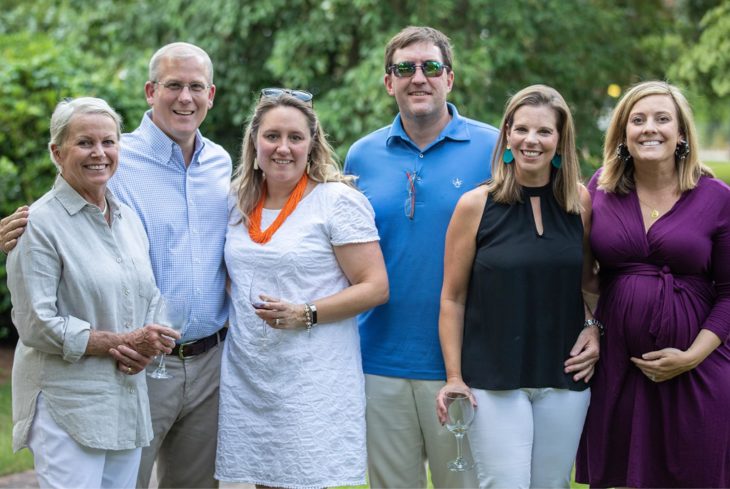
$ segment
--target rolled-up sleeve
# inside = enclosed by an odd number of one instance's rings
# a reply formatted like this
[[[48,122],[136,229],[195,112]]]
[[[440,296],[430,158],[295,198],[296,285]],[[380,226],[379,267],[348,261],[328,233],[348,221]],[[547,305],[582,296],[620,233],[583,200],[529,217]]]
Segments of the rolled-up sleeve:
[[[49,354],[59,355],[68,362],[76,362],[83,356],[89,341],[91,326],[88,322],[72,316],[63,317],[58,314],[57,295],[63,264],[56,252],[49,244],[43,247],[43,240],[30,227],[15,251],[11,252],[7,260],[8,287],[11,293],[13,321],[23,344]]]

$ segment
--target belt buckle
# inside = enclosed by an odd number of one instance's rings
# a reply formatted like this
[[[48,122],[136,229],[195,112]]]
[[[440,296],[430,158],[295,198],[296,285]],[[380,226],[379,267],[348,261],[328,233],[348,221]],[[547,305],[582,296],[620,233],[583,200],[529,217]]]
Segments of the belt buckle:
[[[194,355],[186,356],[185,357],[184,351],[185,347],[194,343],[198,340],[193,340],[195,341],[184,342],[186,343],[181,343],[179,346],[178,352],[178,356],[181,360],[185,360],[186,358],[190,358]]]

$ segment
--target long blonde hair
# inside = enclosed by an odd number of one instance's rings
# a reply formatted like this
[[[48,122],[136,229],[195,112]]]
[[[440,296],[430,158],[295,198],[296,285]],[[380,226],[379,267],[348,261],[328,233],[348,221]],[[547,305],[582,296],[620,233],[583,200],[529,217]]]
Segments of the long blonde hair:
[[[557,117],[557,127],[560,137],[556,152],[561,155],[562,162],[560,168],[554,170],[553,192],[557,201],[566,212],[580,213],[581,209],[579,183],[580,170],[575,145],[575,129],[570,109],[558,91],[546,85],[533,85],[522,89],[507,101],[503,118],[501,123],[498,143],[491,163],[492,177],[487,183],[487,189],[496,202],[507,204],[522,202],[521,187],[516,179],[514,164],[505,164],[501,159],[507,144],[507,134],[512,126],[515,112],[523,106],[547,106],[554,110]]]
[[[262,171],[253,169],[256,156],[255,142],[262,120],[266,113],[277,107],[292,107],[303,113],[307,120],[308,126],[312,140],[312,145],[309,157],[309,167],[308,174],[309,178],[317,182],[342,182],[352,186],[356,177],[342,174],[335,153],[327,141],[324,133],[321,128],[318,118],[311,105],[288,94],[283,94],[275,97],[262,97],[254,109],[244,133],[242,144],[242,154],[232,182],[232,187],[237,195],[237,204],[242,216],[242,222],[248,227],[248,216],[258,202],[262,194],[262,186],[265,178]]]
[[[606,134],[603,155],[603,169],[598,181],[598,188],[607,192],[626,194],[635,187],[633,158],[624,161],[618,154],[617,150],[620,144],[626,144],[626,128],[631,110],[639,100],[652,95],[667,95],[673,100],[677,113],[680,133],[689,146],[689,153],[683,160],[675,156],[675,163],[679,178],[679,191],[683,192],[695,188],[701,175],[714,176],[711,170],[699,161],[697,134],[690,105],[678,87],[662,81],[648,81],[634,85],[619,101],[614,110]]]

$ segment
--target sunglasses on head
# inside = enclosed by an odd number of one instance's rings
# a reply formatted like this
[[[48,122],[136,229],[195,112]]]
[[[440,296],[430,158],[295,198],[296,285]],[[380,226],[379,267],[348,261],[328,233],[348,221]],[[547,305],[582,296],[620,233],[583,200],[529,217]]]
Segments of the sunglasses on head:
[[[442,75],[445,70],[449,70],[450,66],[435,60],[429,60],[420,65],[410,61],[406,61],[389,65],[386,71],[387,73],[391,73],[397,77],[411,77],[415,75],[418,68],[420,68],[426,77],[438,77]]]
[[[276,98],[286,94],[298,99],[304,102],[312,102],[313,98],[313,94],[309,92],[301,90],[295,90],[283,88],[265,88],[261,90],[260,97],[272,98]]]

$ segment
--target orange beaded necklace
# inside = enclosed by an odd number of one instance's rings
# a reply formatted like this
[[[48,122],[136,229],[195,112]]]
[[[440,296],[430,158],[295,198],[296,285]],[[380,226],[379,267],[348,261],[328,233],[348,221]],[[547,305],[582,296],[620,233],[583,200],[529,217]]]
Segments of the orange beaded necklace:
[[[266,183],[262,181],[262,194],[256,206],[251,212],[249,216],[249,234],[252,241],[260,244],[264,244],[270,241],[273,235],[281,226],[288,217],[296,208],[303,197],[308,181],[307,173],[304,173],[288,198],[285,204],[272,224],[264,231],[261,230],[262,212],[267,193],[266,188]]]

